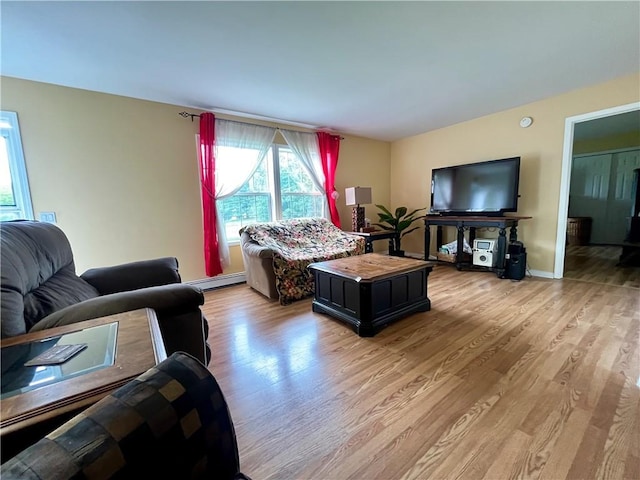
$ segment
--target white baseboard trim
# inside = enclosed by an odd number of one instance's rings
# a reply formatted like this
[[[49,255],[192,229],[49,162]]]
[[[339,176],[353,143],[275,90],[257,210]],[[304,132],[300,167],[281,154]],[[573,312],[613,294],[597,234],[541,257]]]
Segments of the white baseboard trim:
[[[549,278],[553,279],[554,277],[553,272],[542,271],[536,270],[529,270],[530,274],[535,277],[548,278]]]
[[[243,283],[246,283],[246,277],[244,272],[240,272],[238,273],[228,274],[185,282],[186,283],[200,288],[203,290],[209,290],[225,286]]]

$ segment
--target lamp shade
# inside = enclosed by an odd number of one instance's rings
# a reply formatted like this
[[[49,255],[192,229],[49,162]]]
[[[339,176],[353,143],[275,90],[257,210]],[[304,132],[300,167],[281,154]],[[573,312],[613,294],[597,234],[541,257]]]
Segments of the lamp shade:
[[[347,206],[365,204],[370,204],[372,201],[372,191],[371,187],[349,187],[345,189],[345,200]]]

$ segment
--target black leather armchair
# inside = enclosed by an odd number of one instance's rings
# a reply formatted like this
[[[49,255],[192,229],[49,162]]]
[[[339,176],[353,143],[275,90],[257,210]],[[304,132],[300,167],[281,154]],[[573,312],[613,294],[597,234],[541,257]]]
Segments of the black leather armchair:
[[[32,221],[11,221],[0,224],[1,260],[1,333],[3,338],[146,307],[156,311],[167,354],[179,351],[187,352],[205,364],[210,360],[210,350],[207,344],[208,325],[199,307],[205,302],[201,289],[181,283],[177,259],[169,257],[89,270],[80,276],[76,275],[71,247],[65,233],[55,225]]]
[[[177,353],[93,405],[2,465],[0,472],[3,479],[63,480],[68,479],[148,478],[241,480],[251,480],[240,472],[238,447],[234,427],[225,398],[215,379],[203,365],[185,353]]]

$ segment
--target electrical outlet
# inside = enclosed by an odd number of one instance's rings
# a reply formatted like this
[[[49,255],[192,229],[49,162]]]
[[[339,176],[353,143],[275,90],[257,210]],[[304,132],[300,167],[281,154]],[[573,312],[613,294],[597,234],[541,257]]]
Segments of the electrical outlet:
[[[41,222],[45,222],[55,224],[56,222],[56,217],[55,212],[40,212],[39,216]]]

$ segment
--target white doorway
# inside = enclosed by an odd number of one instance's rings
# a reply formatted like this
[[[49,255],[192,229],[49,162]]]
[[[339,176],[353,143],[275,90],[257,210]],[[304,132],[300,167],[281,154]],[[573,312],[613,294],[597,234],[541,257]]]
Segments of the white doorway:
[[[565,120],[565,129],[561,179],[561,186],[558,211],[558,219],[555,260],[554,273],[554,278],[562,278],[564,274],[564,266],[568,209],[570,190],[575,126],[579,123],[598,119],[630,112],[640,110],[640,102],[637,102],[629,104],[580,115],[569,117]]]

